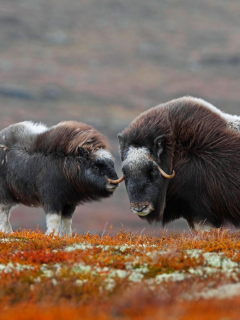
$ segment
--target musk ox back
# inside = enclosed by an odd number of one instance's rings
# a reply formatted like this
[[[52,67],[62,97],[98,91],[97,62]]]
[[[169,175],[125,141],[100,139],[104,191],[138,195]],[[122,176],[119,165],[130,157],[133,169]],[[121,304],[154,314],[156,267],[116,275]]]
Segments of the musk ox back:
[[[210,104],[203,100],[190,97],[183,97],[158,106],[147,111],[138,116],[119,136],[123,175],[131,204],[131,210],[142,218],[150,222],[155,221],[162,221],[163,225],[169,222],[182,217],[186,219],[191,228],[209,226],[218,227],[229,224],[238,227],[240,223],[240,117],[227,114],[222,112]]]
[[[62,122],[55,126],[48,128],[44,125],[26,121],[9,126],[0,132],[0,231],[11,232],[12,230],[9,220],[10,210],[19,203],[29,206],[38,207],[43,207],[46,214],[47,234],[52,232],[71,235],[71,228],[72,216],[76,206],[90,201],[96,201],[111,196],[117,185],[111,183],[107,180],[117,179],[112,156],[108,149],[108,145],[104,136],[90,126],[83,123],[71,121]]]

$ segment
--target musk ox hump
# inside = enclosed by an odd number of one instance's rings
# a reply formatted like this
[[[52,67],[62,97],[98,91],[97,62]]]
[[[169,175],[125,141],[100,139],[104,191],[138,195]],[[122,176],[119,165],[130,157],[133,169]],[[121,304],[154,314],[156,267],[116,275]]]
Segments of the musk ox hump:
[[[228,125],[229,128],[238,133],[240,133],[240,117],[236,115],[233,115],[223,112],[219,109],[210,103],[206,101],[203,99],[191,97],[184,97],[181,99],[185,99],[186,101],[187,102],[196,103],[207,108],[213,112],[218,115],[222,118],[227,121]]]
[[[82,147],[91,153],[92,153],[102,148],[104,149],[108,149],[108,144],[105,137],[99,132],[92,127],[86,124],[80,122],[72,121],[64,121],[52,127],[46,132],[44,132],[38,136],[33,147],[33,151],[41,151],[45,153],[58,152],[58,153],[69,154],[75,153],[77,155],[78,151],[78,147]]]

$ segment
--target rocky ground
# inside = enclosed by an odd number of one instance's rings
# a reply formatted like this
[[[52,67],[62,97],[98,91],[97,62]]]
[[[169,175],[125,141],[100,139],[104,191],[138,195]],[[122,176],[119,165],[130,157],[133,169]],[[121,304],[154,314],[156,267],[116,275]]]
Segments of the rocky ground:
[[[63,120],[71,119],[87,122],[103,132],[109,138],[116,161],[117,172],[121,172],[118,152],[117,133],[127,126],[136,115],[150,107],[174,98],[188,94],[203,98],[225,111],[240,115],[240,39],[239,35],[240,23],[240,3],[236,0],[225,1],[221,0],[202,1],[178,0],[161,1],[155,0],[132,0],[127,2],[122,0],[68,0],[2,0],[0,14],[0,129],[23,120],[41,121],[51,125]],[[130,213],[128,200],[123,185],[111,200],[78,208],[74,218],[76,232],[85,231],[102,232],[106,223],[117,228],[125,227],[135,231],[157,230],[160,226],[149,227]],[[38,211],[21,207],[13,212],[12,221],[14,227],[34,228],[38,224],[41,229],[45,228],[44,215]],[[186,223],[174,223],[171,228],[186,228]]]

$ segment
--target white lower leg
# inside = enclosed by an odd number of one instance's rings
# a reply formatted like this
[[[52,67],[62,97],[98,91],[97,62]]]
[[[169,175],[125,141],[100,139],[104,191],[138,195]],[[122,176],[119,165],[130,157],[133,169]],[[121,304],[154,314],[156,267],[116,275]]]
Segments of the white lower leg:
[[[72,223],[72,218],[62,218],[61,223],[61,234],[62,236],[66,235],[70,236],[72,235],[72,231],[71,227]]]
[[[12,207],[8,205],[4,205],[0,204],[0,231],[4,232],[9,233],[13,232],[11,225],[9,221],[10,215],[10,211]]]
[[[47,213],[46,216],[46,220],[47,230],[45,234],[48,235],[53,232],[54,232],[54,235],[58,235],[59,233],[60,226],[61,220],[61,216],[60,214],[52,213]]]
[[[209,224],[205,223],[205,221],[201,221],[200,223],[196,224],[194,224],[194,226],[195,230],[200,231],[210,231],[211,227],[212,228]]]

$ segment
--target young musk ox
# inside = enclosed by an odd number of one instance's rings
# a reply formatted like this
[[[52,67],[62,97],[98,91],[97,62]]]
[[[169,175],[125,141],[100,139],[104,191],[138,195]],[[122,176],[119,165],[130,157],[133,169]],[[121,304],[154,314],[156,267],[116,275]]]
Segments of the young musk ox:
[[[204,100],[190,97],[183,97],[152,108],[141,114],[122,133],[118,135],[122,160],[123,177],[131,204],[131,211],[149,222],[156,221],[162,221],[163,225],[169,222],[182,217],[186,219],[191,229],[198,227],[219,227],[225,225],[233,225],[237,228],[240,224],[240,117],[226,114]]]
[[[104,136],[90,126],[83,123],[71,121],[62,122],[55,126],[48,128],[44,125],[26,121],[9,126],[0,132],[0,230],[6,232],[13,232],[9,220],[10,210],[19,203],[35,207],[42,206],[46,214],[47,234],[53,233],[63,235],[71,235],[72,216],[76,206],[85,202],[95,201],[111,196],[117,185],[111,183],[107,180],[117,179],[112,156],[108,149],[108,145]]]

